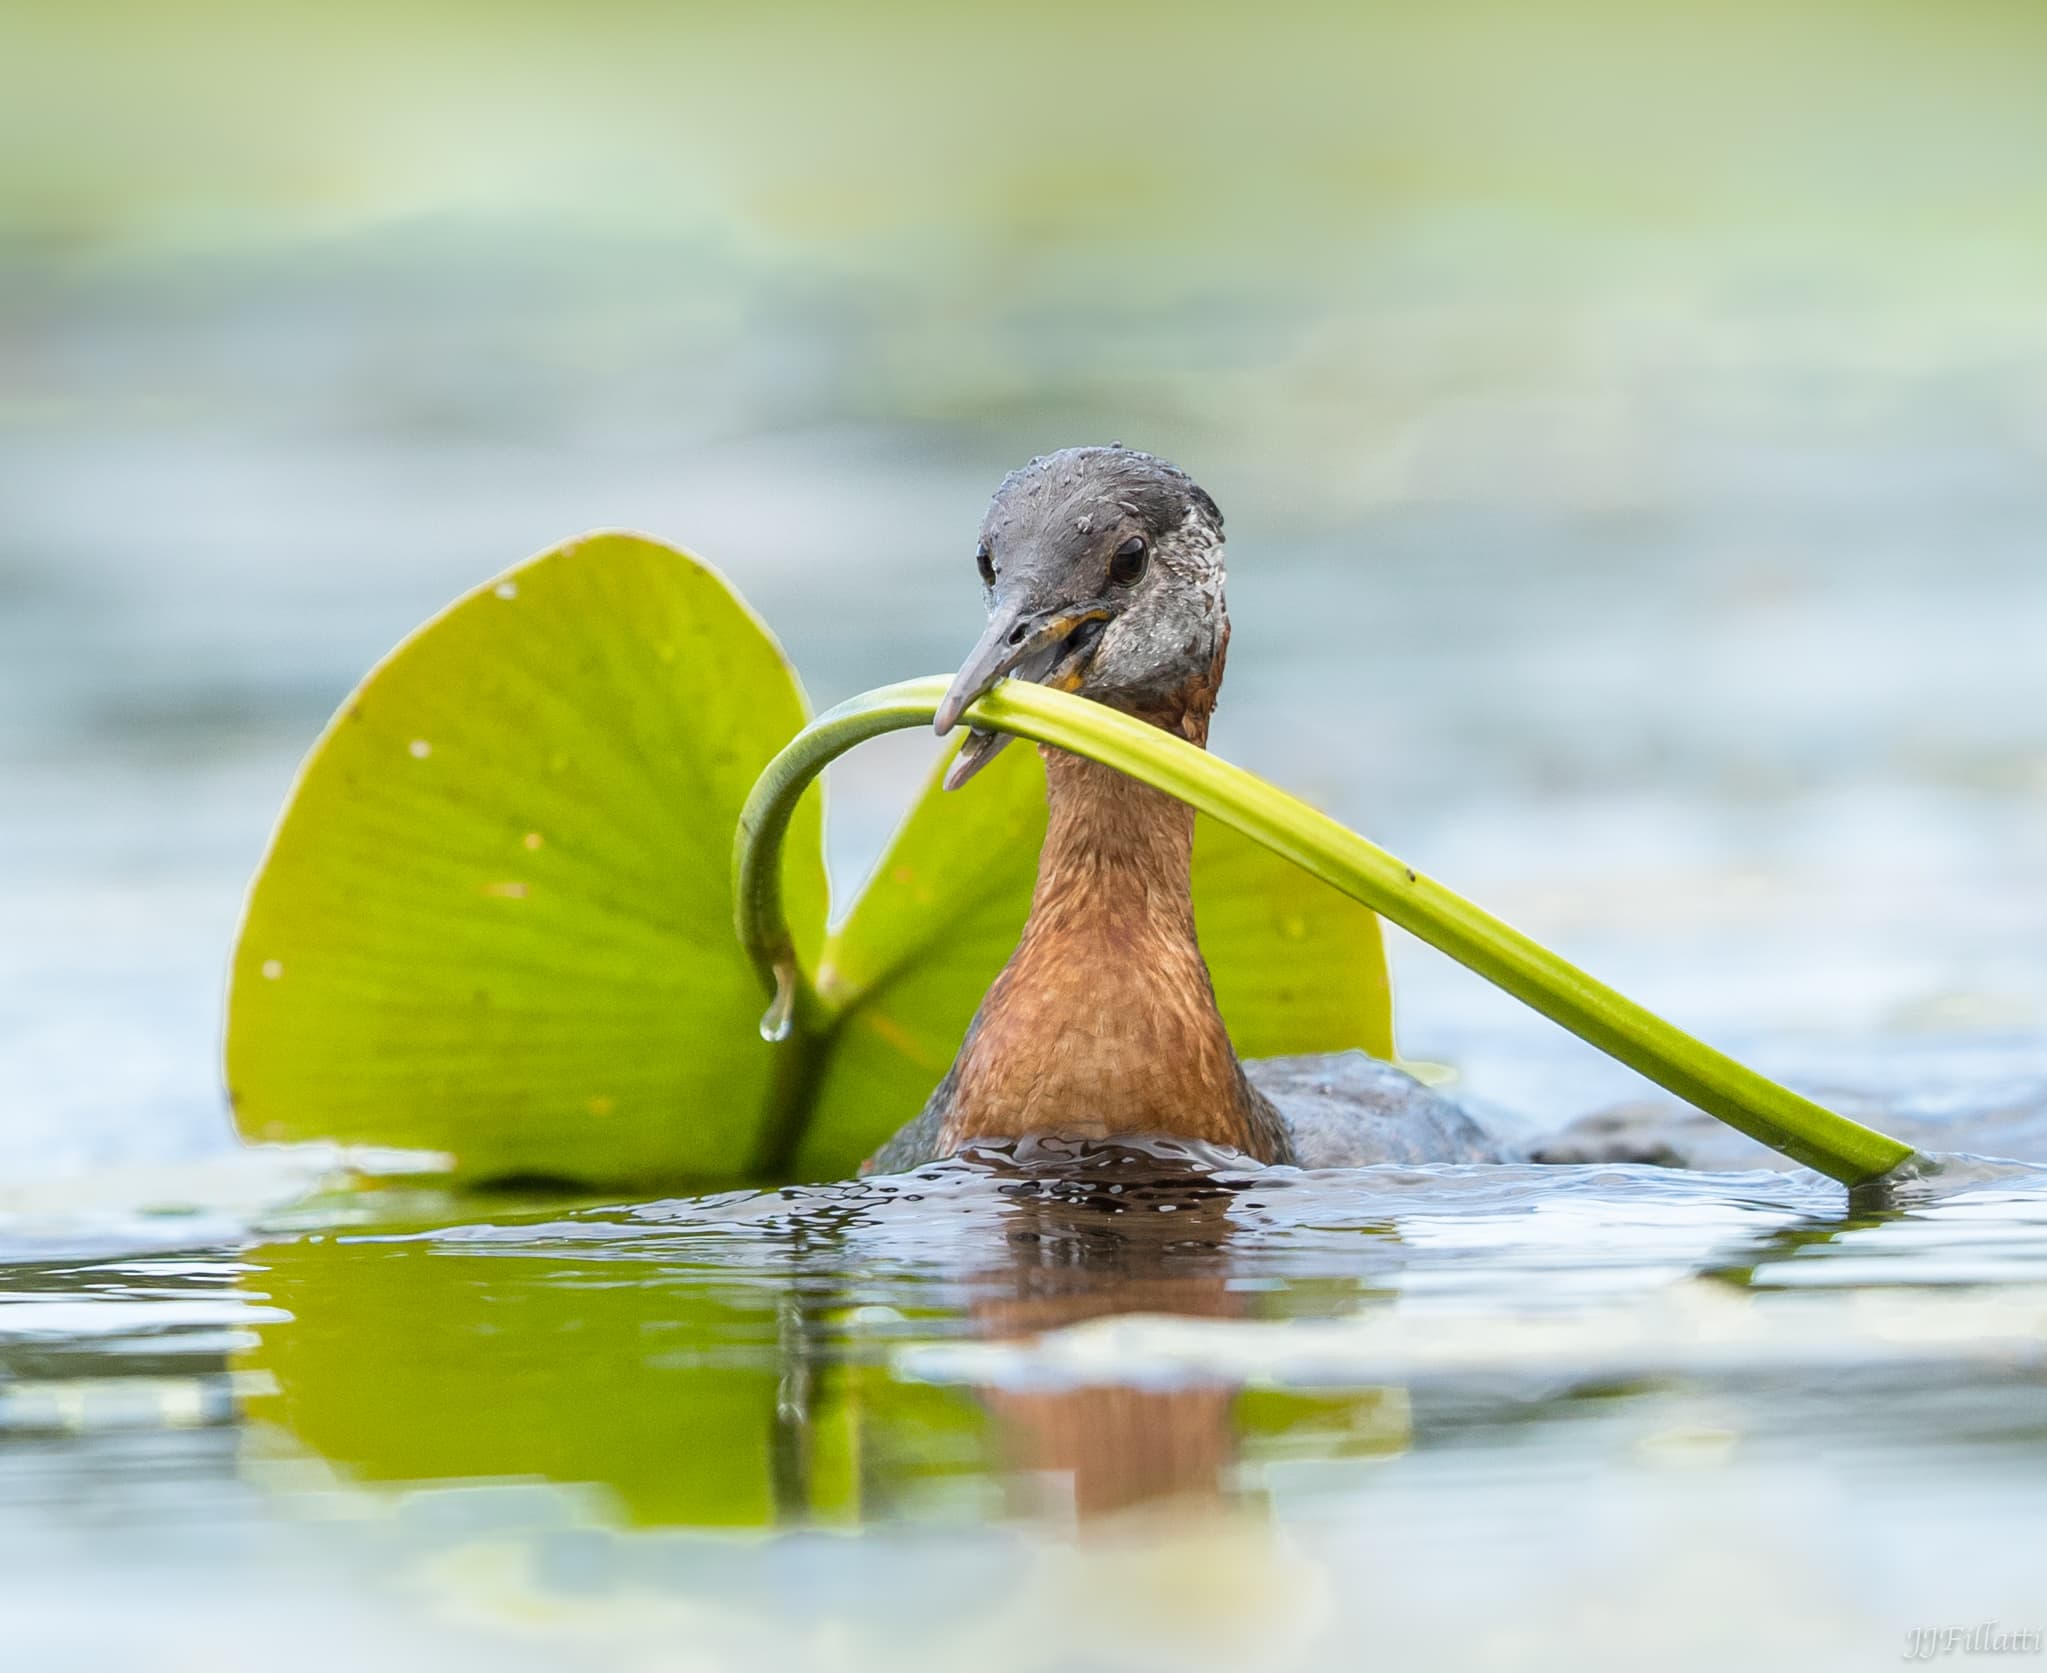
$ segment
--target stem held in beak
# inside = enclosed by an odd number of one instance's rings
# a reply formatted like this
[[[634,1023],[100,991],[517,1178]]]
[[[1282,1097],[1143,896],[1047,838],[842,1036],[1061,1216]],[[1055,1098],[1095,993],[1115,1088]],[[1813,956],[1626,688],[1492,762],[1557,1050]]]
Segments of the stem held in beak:
[[[1100,632],[1082,633],[1089,623],[1107,622],[1112,612],[1104,602],[1093,602],[1041,612],[999,610],[955,676],[934,717],[934,728],[941,737],[953,728],[962,713],[1005,676],[1072,689],[1078,685],[1079,658],[1091,652]]]

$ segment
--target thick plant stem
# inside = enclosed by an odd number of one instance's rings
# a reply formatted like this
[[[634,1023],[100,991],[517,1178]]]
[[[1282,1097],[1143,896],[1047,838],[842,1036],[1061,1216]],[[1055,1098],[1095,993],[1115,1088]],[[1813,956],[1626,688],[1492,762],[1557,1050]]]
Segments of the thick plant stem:
[[[765,1031],[780,1042],[764,1118],[748,1167],[749,1178],[777,1183],[787,1178],[809,1120],[835,1020],[824,1014],[821,1003],[791,965],[790,1010],[785,1026]]]
[[[1914,1154],[1910,1147],[1808,1100],[1676,1028],[1340,824],[1242,769],[1149,725],[1085,699],[1026,683],[1004,680],[967,712],[968,723],[1053,745],[1112,766],[1221,820],[1370,907],[1667,1090],[1795,1160],[1851,1185],[1886,1175]],[[768,765],[743,811],[735,857],[737,930],[771,992],[795,993],[796,962],[780,899],[780,855],[784,833],[801,794],[829,761],[870,737],[931,721],[948,682],[937,676],[885,687],[850,700],[816,719]],[[798,1002],[799,1019],[816,1007]]]

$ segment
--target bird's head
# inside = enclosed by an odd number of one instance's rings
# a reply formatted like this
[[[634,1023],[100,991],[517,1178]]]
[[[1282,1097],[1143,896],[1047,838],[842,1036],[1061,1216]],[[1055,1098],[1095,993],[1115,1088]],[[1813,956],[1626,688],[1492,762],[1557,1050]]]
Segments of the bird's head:
[[[1230,631],[1224,602],[1223,522],[1214,501],[1181,470],[1147,453],[1111,446],[1067,449],[1038,458],[1005,478],[992,499],[974,553],[988,618],[987,629],[963,663],[936,715],[936,728],[945,734],[971,704],[1005,676],[1052,685],[1164,724],[1177,724],[1195,707],[1204,725]],[[977,731],[964,747],[947,781],[952,787],[964,782],[1007,740]]]

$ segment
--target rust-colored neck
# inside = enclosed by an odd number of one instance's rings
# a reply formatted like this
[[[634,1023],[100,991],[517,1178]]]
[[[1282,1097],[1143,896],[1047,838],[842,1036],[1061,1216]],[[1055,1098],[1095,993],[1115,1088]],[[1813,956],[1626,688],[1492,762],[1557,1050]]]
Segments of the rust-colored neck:
[[[1097,763],[1046,747],[1049,818],[1029,920],[1018,949],[986,996],[957,1062],[942,1142],[948,1150],[979,1139],[1059,1132],[1098,1136],[1168,1134],[1228,1145],[1268,1159],[1273,1147],[1231,1047],[1197,943],[1190,887],[1194,811],[1181,802]],[[1205,702],[1148,718],[1205,744],[1210,706]]]
[[[1081,931],[1077,916],[1083,910],[1105,912],[1129,927],[1168,931],[1191,947],[1195,938],[1190,879],[1195,811],[1184,803],[1098,763],[1049,747],[1041,749],[1047,773],[1048,820],[1025,938]]]

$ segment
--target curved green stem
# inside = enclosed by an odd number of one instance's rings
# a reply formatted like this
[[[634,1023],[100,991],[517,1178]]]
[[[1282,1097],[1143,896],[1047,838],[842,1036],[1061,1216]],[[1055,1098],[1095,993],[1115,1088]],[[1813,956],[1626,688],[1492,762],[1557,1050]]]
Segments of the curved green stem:
[[[1001,682],[967,712],[969,723],[1052,745],[1112,766],[1225,822],[1400,925],[1598,1048],[1676,1095],[1796,1160],[1851,1185],[1887,1174],[1913,1155],[1910,1147],[1808,1100],[1686,1034],[1335,821],[1247,772],[1157,728],[1085,699],[1014,680]],[[872,736],[930,722],[948,681],[934,676],[861,694],[816,719],[769,764],[748,800],[737,837],[735,893],[739,936],[772,991],[800,1004],[800,979],[780,897],[780,854],[784,834],[801,793],[831,760]]]

